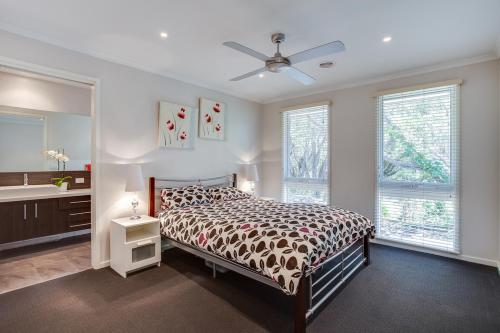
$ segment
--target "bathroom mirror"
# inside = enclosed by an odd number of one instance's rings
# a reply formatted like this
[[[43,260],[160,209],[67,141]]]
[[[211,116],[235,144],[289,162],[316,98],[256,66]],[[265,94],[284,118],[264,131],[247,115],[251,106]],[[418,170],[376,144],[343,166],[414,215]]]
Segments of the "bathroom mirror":
[[[50,112],[31,110],[25,110],[21,112],[14,112],[0,108],[0,172],[55,171],[59,170],[74,171],[85,170],[85,165],[90,164],[91,156],[91,118],[87,116],[60,112]]]

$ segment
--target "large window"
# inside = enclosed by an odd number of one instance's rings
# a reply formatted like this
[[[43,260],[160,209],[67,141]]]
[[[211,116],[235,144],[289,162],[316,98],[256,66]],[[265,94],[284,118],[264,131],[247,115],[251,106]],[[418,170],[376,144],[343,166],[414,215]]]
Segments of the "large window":
[[[328,105],[315,106],[282,112],[283,167],[282,198],[284,202],[301,202],[327,204],[329,200],[328,184],[329,180],[329,154]]]
[[[452,252],[459,252],[458,147],[458,84],[437,87],[383,95],[377,98],[378,120],[378,154],[377,211],[376,217],[378,238],[387,239]]]

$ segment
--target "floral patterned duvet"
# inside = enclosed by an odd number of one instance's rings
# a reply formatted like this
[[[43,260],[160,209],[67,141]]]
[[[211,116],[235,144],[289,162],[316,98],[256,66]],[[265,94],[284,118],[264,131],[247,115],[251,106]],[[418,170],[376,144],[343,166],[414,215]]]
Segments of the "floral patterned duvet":
[[[273,201],[250,198],[244,199],[218,202],[208,205],[198,205],[166,210],[159,214],[162,235],[188,245],[200,248],[248,267],[276,281],[285,293],[292,295],[296,293],[300,278],[306,270],[319,264],[345,246],[367,234],[373,232],[373,223],[364,216],[343,209],[313,204],[286,204]]]

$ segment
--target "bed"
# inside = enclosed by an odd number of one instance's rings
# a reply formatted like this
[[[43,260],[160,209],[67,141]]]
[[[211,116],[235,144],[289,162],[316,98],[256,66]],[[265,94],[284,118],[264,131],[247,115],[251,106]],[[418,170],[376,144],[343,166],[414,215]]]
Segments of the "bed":
[[[342,209],[312,204],[287,204],[269,200],[262,200],[246,195],[239,195],[229,200],[214,200],[209,203],[190,205],[157,211],[159,192],[163,189],[184,185],[200,184],[213,193],[228,187],[236,188],[237,182],[236,175],[194,180],[174,180],[150,178],[150,215],[160,217],[162,238],[168,246],[174,246],[205,259],[212,264],[214,276],[218,267],[226,268],[281,290],[295,299],[295,332],[305,332],[307,322],[334,293],[342,285],[363,265],[368,265],[370,261],[368,239],[373,233],[373,223],[362,215]]]

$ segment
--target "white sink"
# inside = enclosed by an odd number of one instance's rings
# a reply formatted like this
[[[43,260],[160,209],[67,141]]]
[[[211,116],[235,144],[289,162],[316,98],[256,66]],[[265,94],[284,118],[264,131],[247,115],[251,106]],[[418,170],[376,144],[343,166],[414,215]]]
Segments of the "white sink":
[[[42,195],[55,193],[59,192],[57,186],[50,184],[46,184],[42,185],[29,185],[23,186],[25,185],[17,186],[0,186],[0,197],[19,197],[35,195]]]

